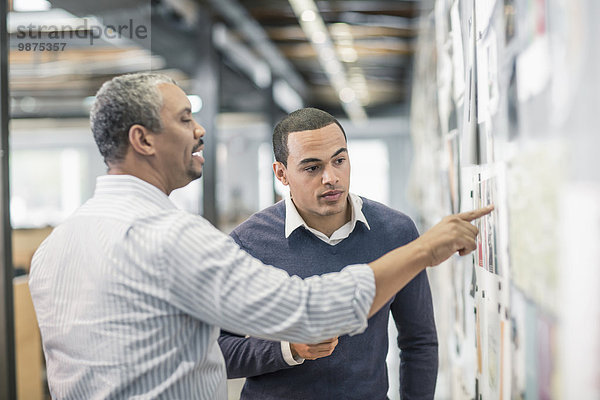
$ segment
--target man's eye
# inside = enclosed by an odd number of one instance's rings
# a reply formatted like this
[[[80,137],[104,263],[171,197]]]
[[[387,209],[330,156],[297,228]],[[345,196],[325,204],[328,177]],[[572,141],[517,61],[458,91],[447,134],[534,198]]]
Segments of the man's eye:
[[[305,168],[305,171],[309,172],[313,172],[317,170],[318,167],[316,166],[312,166]]]
[[[342,164],[345,160],[345,158],[339,158],[334,161],[338,164]]]
[[[182,119],[182,122],[187,123],[189,123],[193,120],[189,119]]]

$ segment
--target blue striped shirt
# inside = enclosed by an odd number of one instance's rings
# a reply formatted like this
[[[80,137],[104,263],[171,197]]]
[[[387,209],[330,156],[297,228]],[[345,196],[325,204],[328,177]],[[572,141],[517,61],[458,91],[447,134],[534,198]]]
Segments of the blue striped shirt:
[[[267,267],[241,250],[232,240],[201,217],[177,209],[165,194],[153,185],[129,175],[110,175],[98,177],[95,195],[67,220],[56,228],[35,253],[32,263],[29,284],[41,331],[51,396],[58,399],[153,398],[180,399],[226,399],[226,374],[223,358],[217,342],[220,327],[228,331],[269,339],[311,343],[346,333],[360,333],[366,329],[368,312],[374,296],[375,286],[371,269],[365,265],[349,266],[341,272],[302,280],[274,267]]]

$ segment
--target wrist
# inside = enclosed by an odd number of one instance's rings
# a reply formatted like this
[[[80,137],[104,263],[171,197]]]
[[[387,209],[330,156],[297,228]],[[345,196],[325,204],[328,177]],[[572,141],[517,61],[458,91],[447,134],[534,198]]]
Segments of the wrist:
[[[412,242],[413,246],[413,259],[420,267],[424,268],[435,265],[433,254],[431,246],[426,243],[420,236],[418,239]]]
[[[298,353],[295,348],[293,344],[291,343],[289,343],[289,346],[291,354],[294,359],[297,359],[299,357]]]
[[[293,366],[301,364],[304,362],[304,359],[298,355],[294,349],[294,354],[291,353],[293,348],[292,344],[286,341],[281,341],[281,352],[284,360],[289,366]]]

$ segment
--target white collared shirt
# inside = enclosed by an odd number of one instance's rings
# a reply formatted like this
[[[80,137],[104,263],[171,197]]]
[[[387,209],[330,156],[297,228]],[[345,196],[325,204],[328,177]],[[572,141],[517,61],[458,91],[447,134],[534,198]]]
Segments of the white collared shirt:
[[[299,213],[288,192],[285,198],[286,211],[285,226],[285,235],[287,239],[291,235],[293,231],[301,227],[305,228],[327,244],[334,246],[348,237],[353,231],[358,221],[363,222],[369,231],[370,229],[368,222],[362,211],[363,201],[359,196],[353,193],[349,193],[349,205],[352,211],[351,220],[339,228],[329,237],[323,233],[313,228],[309,227]],[[282,355],[287,364],[292,366],[302,364],[305,360],[300,357],[293,357],[290,346],[290,342],[282,341],[281,346]]]
[[[309,227],[300,215],[288,193],[285,198],[286,211],[285,228],[285,235],[287,239],[293,231],[300,227],[303,227],[328,244],[333,246],[345,239],[352,233],[358,221],[363,222],[370,231],[370,227],[362,211],[363,200],[357,195],[349,192],[349,204],[352,211],[351,220],[338,229],[329,237],[323,233],[313,228]]]
[[[347,267],[339,273],[299,280],[290,278],[286,272],[263,264],[239,248],[230,237],[219,231],[203,218],[177,209],[164,192],[147,182],[128,175],[109,175],[98,178],[94,197],[87,202],[45,240],[34,255],[28,281],[39,324],[46,360],[48,381],[52,397],[64,399],[132,398],[145,399],[226,399],[226,372],[222,354],[217,343],[220,326],[229,331],[278,340],[309,341],[334,336],[342,332],[361,333],[367,326],[367,316],[376,290],[372,270],[365,264]]]

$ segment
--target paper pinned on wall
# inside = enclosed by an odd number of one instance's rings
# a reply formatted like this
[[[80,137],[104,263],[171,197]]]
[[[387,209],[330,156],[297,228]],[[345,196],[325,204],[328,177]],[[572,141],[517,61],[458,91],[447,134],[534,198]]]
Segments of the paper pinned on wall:
[[[516,34],[516,20],[515,16],[516,12],[515,5],[514,6],[515,0],[503,0],[504,18],[504,26],[505,42],[508,46]]]
[[[451,208],[452,213],[459,213],[461,206],[461,202],[460,157],[459,149],[460,137],[457,129],[453,129],[447,136],[445,140],[447,159],[447,166],[448,186]]]
[[[477,266],[493,274],[502,274],[502,269],[498,257],[498,222],[497,209],[490,214],[479,219],[477,223],[479,234],[477,238],[477,247],[476,256]],[[473,189],[473,200],[474,208],[483,207],[497,203],[497,182],[495,170],[491,167],[485,167],[478,174],[474,176]]]
[[[489,398],[496,399],[500,398],[500,394],[502,386],[502,371],[503,365],[501,364],[502,358],[502,338],[501,320],[498,309],[499,299],[494,290],[490,290],[486,300],[487,328],[487,362],[486,371],[487,375],[486,379]]]
[[[476,341],[475,317],[474,312],[475,304],[474,297],[470,295],[470,289],[474,276],[474,270],[471,259],[463,258],[464,270],[463,276],[464,298],[464,318],[463,322],[464,334],[464,343],[462,356],[465,361],[462,368],[464,377],[463,380],[467,387],[465,390],[467,398],[474,398],[475,396],[473,383],[476,377],[477,371],[477,364],[472,361],[477,359],[477,349],[474,345]]]
[[[492,117],[498,112],[499,106],[498,60],[498,53],[497,36],[494,29],[490,28],[488,34],[485,39],[477,40],[477,63],[478,85],[477,95],[478,105],[478,123],[486,123],[490,122]]]
[[[499,104],[498,59],[498,39],[494,29],[490,28],[488,35],[485,41],[485,47],[486,51],[485,56],[487,59],[487,76],[485,81],[487,88],[489,101],[488,105],[489,109],[489,113],[492,117],[498,112]]]
[[[527,301],[525,309],[525,347],[525,394],[524,399],[539,399],[538,366],[539,359],[538,356],[538,332],[537,327],[538,311],[533,303]]]
[[[565,179],[566,145],[563,141],[522,143],[520,151],[508,164],[507,177],[507,197],[510,252],[511,277],[514,284],[547,310],[554,310],[557,304],[558,262],[560,243],[556,226],[556,217],[559,213],[559,196],[564,190]]]
[[[551,73],[550,58],[550,49],[548,35],[543,35],[536,38],[527,49],[526,49],[517,57],[517,90],[519,101],[524,102],[541,93],[547,86],[550,80]]]
[[[477,122],[480,124],[490,121],[489,94],[489,88],[488,79],[489,75],[488,68],[488,57],[487,42],[479,40],[476,42],[477,82]]]
[[[448,14],[447,4],[444,2],[436,2],[435,7],[435,23],[436,39],[437,61],[436,69],[437,69],[436,81],[438,86],[437,91],[437,97],[440,128],[442,136],[446,135],[454,127],[450,127],[450,118],[453,111],[453,72],[452,45],[450,28],[448,18],[443,17]]]
[[[517,289],[511,286],[510,309],[511,330],[510,339],[512,374],[511,379],[512,383],[511,388],[510,398],[517,399],[523,398],[526,390],[526,364],[525,341],[526,307],[527,307],[526,300],[522,293]]]
[[[477,31],[479,36],[482,36],[483,34],[490,25],[490,22],[497,0],[477,0],[475,3],[477,23]]]
[[[453,82],[454,87],[453,95],[456,102],[459,104],[465,93],[466,81],[462,35],[458,5],[460,1],[456,0],[452,6],[450,12],[450,21],[452,41],[452,56],[454,77]]]
[[[505,338],[503,328],[505,322],[505,299],[499,285],[503,279],[497,275],[491,273],[482,268],[475,267],[477,278],[477,289],[475,301],[477,311],[476,325],[477,367],[478,395],[485,399],[498,399],[503,392],[504,380],[505,362],[510,362],[509,356],[506,352]]]
[[[561,398],[554,391],[554,374],[556,366],[556,348],[555,344],[556,332],[556,327],[555,320],[539,312],[537,323],[537,331],[538,345],[537,349],[538,365],[538,391],[540,399],[544,399]]]
[[[474,29],[473,18],[469,18],[467,26],[468,38],[466,65],[466,88],[463,112],[461,139],[461,165],[477,164],[479,158],[477,144],[477,72],[475,44],[476,43]]]

